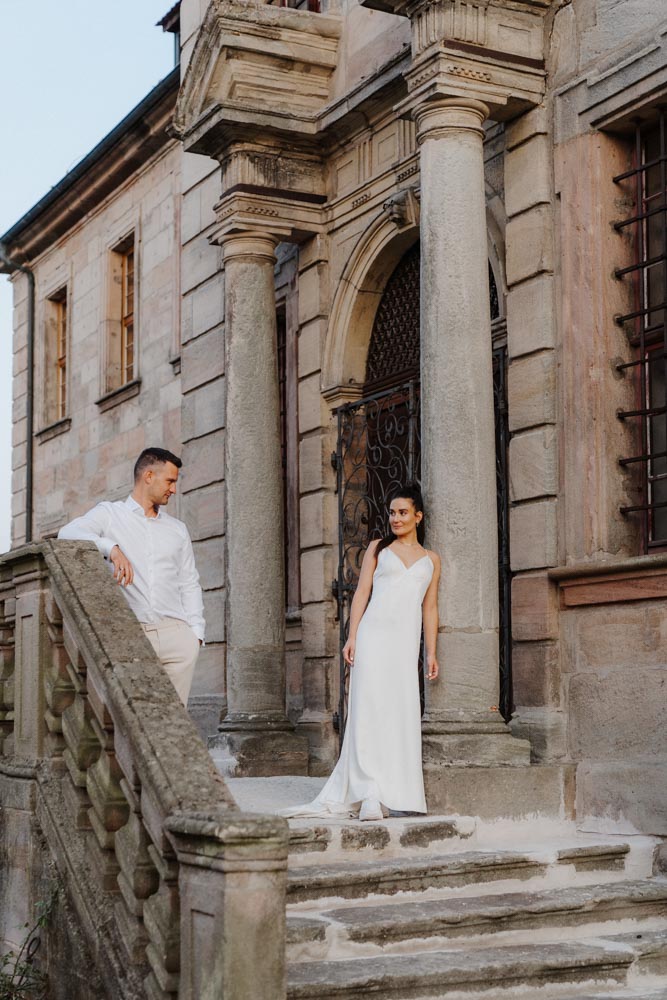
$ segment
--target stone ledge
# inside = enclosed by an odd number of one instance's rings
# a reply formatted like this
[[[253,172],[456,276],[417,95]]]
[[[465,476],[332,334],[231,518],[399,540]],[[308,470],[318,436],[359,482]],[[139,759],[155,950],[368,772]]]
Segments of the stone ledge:
[[[423,767],[429,812],[447,814],[476,815],[483,819],[495,820],[501,818],[550,817],[560,819],[571,819],[574,814],[574,783],[575,769],[573,765],[479,766],[474,767],[430,765]]]
[[[124,385],[105,394],[95,401],[96,404],[103,413],[109,410],[131,398],[139,394],[141,386],[141,379],[139,378]]]
[[[628,558],[607,563],[586,563],[554,568],[548,571],[548,575],[559,587],[561,608],[576,607],[643,600],[667,598],[667,552],[649,556]]]
[[[71,417],[66,417],[48,425],[35,433],[35,437],[39,444],[41,444],[69,431],[71,427],[72,421]]]

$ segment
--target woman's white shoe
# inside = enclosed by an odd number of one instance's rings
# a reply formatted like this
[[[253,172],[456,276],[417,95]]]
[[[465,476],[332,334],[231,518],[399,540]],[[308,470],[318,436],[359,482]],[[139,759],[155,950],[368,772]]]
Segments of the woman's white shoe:
[[[382,820],[383,818],[383,812],[379,800],[375,799],[365,799],[362,802],[359,814],[359,821]]]

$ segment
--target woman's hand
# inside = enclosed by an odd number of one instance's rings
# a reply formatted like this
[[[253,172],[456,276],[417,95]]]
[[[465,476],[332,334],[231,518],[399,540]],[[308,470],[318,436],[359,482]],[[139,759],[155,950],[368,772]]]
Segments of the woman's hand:
[[[352,638],[349,637],[343,648],[343,655],[345,663],[350,666],[354,666],[354,660],[356,641]]]
[[[426,660],[427,670],[427,680],[435,680],[439,674],[439,667],[435,655],[428,655]]]

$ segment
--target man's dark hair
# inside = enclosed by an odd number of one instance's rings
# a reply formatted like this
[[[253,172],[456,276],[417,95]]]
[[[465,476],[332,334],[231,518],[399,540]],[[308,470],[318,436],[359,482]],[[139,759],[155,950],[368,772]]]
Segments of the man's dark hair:
[[[136,461],[134,467],[134,481],[136,482],[144,471],[154,465],[159,464],[172,463],[179,470],[182,466],[182,460],[168,450],[155,447],[151,447],[143,450]]]

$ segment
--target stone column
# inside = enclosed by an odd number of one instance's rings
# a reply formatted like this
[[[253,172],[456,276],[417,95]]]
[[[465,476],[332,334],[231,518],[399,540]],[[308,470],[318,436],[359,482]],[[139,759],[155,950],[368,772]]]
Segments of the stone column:
[[[243,775],[307,773],[307,741],[296,736],[285,714],[285,607],[283,519],[274,276],[276,238],[268,233],[227,233],[222,239],[225,270],[225,374],[226,390],[225,467],[227,579],[227,683],[228,713],[214,742],[214,754],[228,774]]]
[[[527,744],[512,739],[497,709],[499,688],[497,526],[494,416],[482,125],[489,111],[482,102],[464,98],[437,98],[415,109],[421,173],[421,324],[422,459],[428,544],[443,558],[439,602],[441,623],[438,644],[441,679],[427,688],[427,710],[424,722],[425,763],[506,763],[526,760]]]

